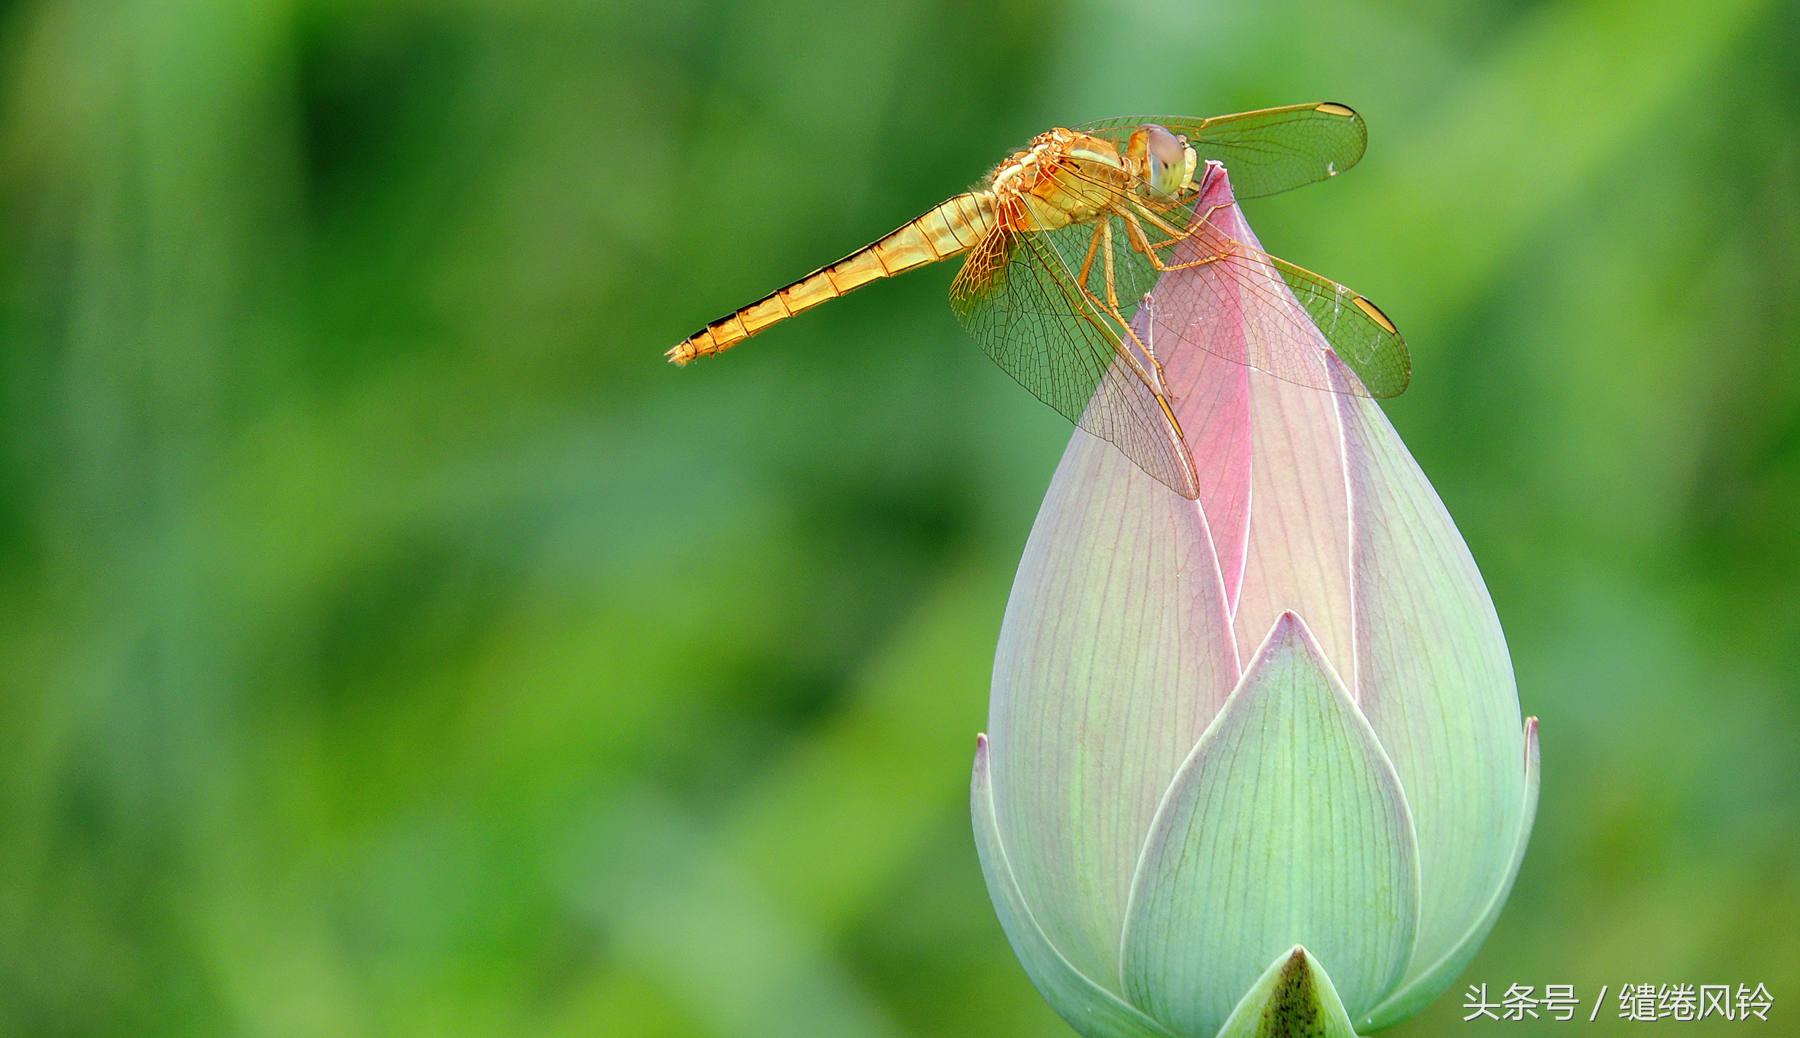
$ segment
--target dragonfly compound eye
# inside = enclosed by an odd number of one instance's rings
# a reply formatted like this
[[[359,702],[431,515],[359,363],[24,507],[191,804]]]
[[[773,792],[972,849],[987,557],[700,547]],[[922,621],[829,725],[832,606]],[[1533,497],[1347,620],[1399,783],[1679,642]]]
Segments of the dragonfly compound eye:
[[[1179,191],[1188,172],[1188,155],[1190,150],[1182,140],[1163,127],[1155,124],[1146,124],[1144,128],[1146,151],[1145,178],[1152,191],[1165,196],[1174,195]]]

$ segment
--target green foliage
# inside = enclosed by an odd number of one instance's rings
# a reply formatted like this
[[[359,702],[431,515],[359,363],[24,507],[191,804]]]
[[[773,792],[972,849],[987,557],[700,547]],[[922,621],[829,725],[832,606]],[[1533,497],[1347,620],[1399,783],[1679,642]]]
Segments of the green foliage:
[[[1543,716],[1544,806],[1510,905],[1466,979],[1506,983],[1766,982],[1779,999],[1800,990],[1791,934],[1800,913],[1799,615],[1800,411],[1800,140],[1795,9],[1771,0],[1360,8],[1309,0],[1203,9],[1011,2],[980,16],[960,5],[584,4],[558,1],[25,3],[0,11],[0,414],[0,848],[0,1033],[1028,1036],[1061,1033],[1009,951],[984,892],[967,820],[968,769],[1009,579],[1067,430],[965,342],[944,301],[949,271],[919,272],[819,310],[717,360],[676,372],[660,352],[703,322],[900,224],[1044,126],[1150,109],[1212,113],[1324,97],[1355,104],[1372,128],[1369,156],[1346,176],[1251,208],[1268,248],[1369,294],[1407,333],[1415,381],[1387,410],[1452,511],[1484,571],[1514,651],[1523,710]],[[1449,996],[1394,1034],[1444,1034],[1461,1014]]]

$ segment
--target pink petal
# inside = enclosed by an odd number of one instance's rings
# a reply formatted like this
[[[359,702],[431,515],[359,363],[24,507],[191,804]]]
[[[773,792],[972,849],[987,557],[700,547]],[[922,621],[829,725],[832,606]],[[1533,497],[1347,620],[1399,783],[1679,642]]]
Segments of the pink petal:
[[[1329,384],[1324,365],[1329,347],[1272,266],[1216,263],[1169,273],[1160,280],[1151,299],[1159,324],[1180,329],[1186,338],[1152,343],[1164,359],[1177,416],[1188,439],[1234,615],[1239,654],[1248,657],[1283,611],[1301,614],[1354,695],[1349,581],[1349,535],[1339,416],[1332,394],[1304,387],[1244,365],[1251,353],[1291,358],[1290,376],[1312,365],[1311,382]],[[1203,214],[1218,205],[1209,219],[1219,233],[1260,251],[1260,243],[1230,195],[1229,179],[1222,168],[1213,167],[1196,209]],[[1176,260],[1189,260],[1219,247],[1219,234],[1194,236],[1177,248]],[[1247,315],[1266,307],[1289,307],[1297,320],[1246,319]],[[1247,274],[1266,283],[1266,290],[1253,293],[1239,280]],[[1291,341],[1250,343],[1246,337],[1280,336]],[[1149,324],[1140,310],[1140,335]]]
[[[1164,361],[1169,394],[1189,446],[1200,491],[1199,502],[1204,510],[1220,563],[1228,602],[1235,609],[1243,573],[1250,518],[1252,454],[1250,430],[1250,371],[1245,365],[1243,322],[1221,320],[1225,313],[1237,312],[1231,303],[1220,304],[1220,295],[1235,301],[1236,283],[1205,266],[1170,273],[1160,278],[1152,297],[1133,319],[1133,330],[1158,350]],[[1229,200],[1230,186],[1222,173],[1211,178],[1198,204],[1204,209]],[[1163,326],[1176,328],[1187,341],[1154,341],[1150,318],[1153,308]],[[1198,238],[1179,245],[1172,259],[1177,263],[1197,259]],[[1204,350],[1190,344],[1205,342]]]

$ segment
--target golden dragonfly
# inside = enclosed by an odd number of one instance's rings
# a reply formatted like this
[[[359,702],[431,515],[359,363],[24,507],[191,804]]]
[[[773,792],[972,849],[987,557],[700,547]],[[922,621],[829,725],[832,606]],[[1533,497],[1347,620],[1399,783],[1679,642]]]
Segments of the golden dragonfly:
[[[956,195],[875,242],[705,326],[666,352],[675,365],[722,352],[794,315],[882,278],[953,257],[965,257],[950,289],[952,309],[986,353],[1020,384],[1082,428],[1114,444],[1143,470],[1190,499],[1200,492],[1158,351],[1182,341],[1293,383],[1328,391],[1386,398],[1401,393],[1411,377],[1405,340],[1380,309],[1345,287],[1234,239],[1214,225],[1213,214],[1239,199],[1266,196],[1333,177],[1358,162],[1366,146],[1366,124],[1349,106],[1325,101],[1212,117],[1129,117],[1051,129],[1002,161],[972,190]],[[1211,341],[1205,322],[1164,317],[1183,309],[1145,305],[1159,277],[1202,267],[1208,276],[1187,278],[1185,291],[1205,294],[1215,317],[1241,329],[1228,350]],[[1224,203],[1198,205],[1209,176],[1222,165],[1232,192]],[[1351,374],[1323,362],[1326,343]]]

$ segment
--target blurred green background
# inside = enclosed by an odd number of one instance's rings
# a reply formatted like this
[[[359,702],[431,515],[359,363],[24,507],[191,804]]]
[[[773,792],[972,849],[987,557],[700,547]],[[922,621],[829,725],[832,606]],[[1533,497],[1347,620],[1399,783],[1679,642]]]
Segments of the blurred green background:
[[[0,1031],[8,1034],[1053,1036],[1067,1033],[1023,978],[989,909],[970,838],[965,789],[999,621],[1020,549],[1068,430],[966,343],[944,302],[949,270],[913,274],[807,316],[719,361],[676,372],[659,354],[695,326],[861,244],[973,181],[1008,148],[1048,125],[1135,112],[1217,113],[1318,98],[1353,103],[1371,124],[1371,152],[1353,174],[1250,210],[1270,249],[1367,291],[1409,334],[1416,382],[1388,411],[1450,508],[1483,568],[1514,651],[1523,709],[1543,716],[1544,802],[1519,884],[1494,936],[1457,987],[1399,1035],[1459,1034],[1463,985],[1568,984],[1766,982],[1784,1034],[1800,1025],[1800,534],[1800,60],[1800,9],[1781,0],[1435,4],[1049,2],[896,5],[508,0],[37,3],[0,8],[0,371]],[[1596,1025],[1485,1024],[1486,1032],[1623,1031],[1609,1004]]]

